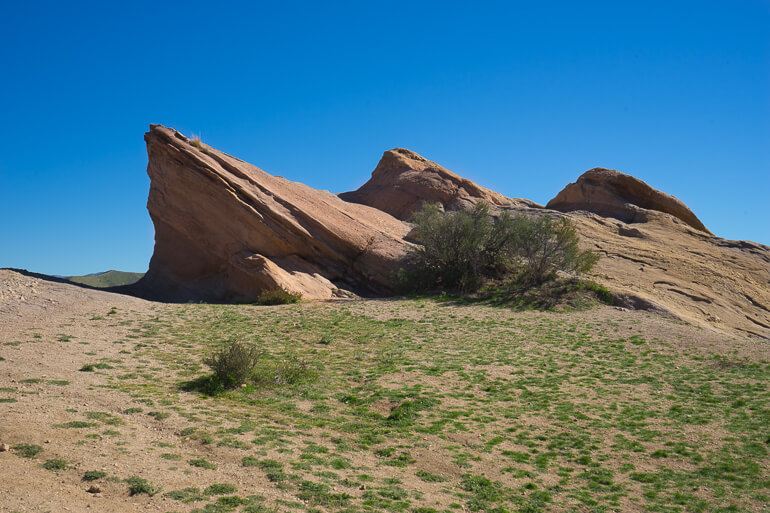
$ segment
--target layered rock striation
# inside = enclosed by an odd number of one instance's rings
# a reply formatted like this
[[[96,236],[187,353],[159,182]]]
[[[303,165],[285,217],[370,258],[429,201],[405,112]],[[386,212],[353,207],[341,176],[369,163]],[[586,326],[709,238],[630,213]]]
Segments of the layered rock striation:
[[[465,209],[482,200],[490,205],[492,213],[567,216],[574,221],[583,242],[602,256],[591,277],[614,292],[622,306],[657,310],[682,320],[727,333],[770,337],[770,247],[746,241],[731,241],[715,237],[682,202],[629,175],[599,168],[586,172],[543,207],[527,200],[509,198],[462,178],[409,150],[396,149],[386,152],[367,183],[357,190],[337,196],[271,175],[251,165],[157,124],[145,136],[149,158],[148,171],[151,181],[148,209],[156,228],[156,244],[149,271],[139,286],[143,295],[166,300],[253,301],[262,291],[282,287],[311,299],[333,298],[346,289],[363,295],[391,295],[391,275],[400,265],[410,244],[405,240],[412,226],[406,221],[425,202],[439,202],[448,210]]]
[[[153,124],[145,136],[149,160],[147,171],[151,180],[148,209],[156,230],[154,251],[147,275],[140,283],[150,296],[170,300],[197,300],[234,302],[255,300],[262,291],[282,287],[308,298],[331,298],[341,289],[350,289],[362,293],[385,295],[391,293],[390,276],[408,245],[403,238],[409,230],[408,225],[377,209],[341,200],[337,196],[271,175],[254,166],[190,139],[169,128]]]
[[[481,201],[485,202],[494,207],[527,207],[536,208],[541,206],[528,200],[508,197],[480,186],[407,149],[395,148],[384,153],[369,181],[355,191],[342,193],[338,196],[346,201],[364,204],[386,212],[399,219],[409,221],[413,213],[421,208],[424,202],[439,203],[447,210],[456,210],[467,209]]]
[[[565,212],[581,210],[595,213],[605,217],[612,217],[627,223],[646,222],[658,212],[668,214],[694,228],[707,233],[711,233],[687,206],[676,198],[653,188],[644,182],[632,176],[613,170],[601,168],[594,168],[581,175],[576,182],[568,185],[546,205],[547,208]]]

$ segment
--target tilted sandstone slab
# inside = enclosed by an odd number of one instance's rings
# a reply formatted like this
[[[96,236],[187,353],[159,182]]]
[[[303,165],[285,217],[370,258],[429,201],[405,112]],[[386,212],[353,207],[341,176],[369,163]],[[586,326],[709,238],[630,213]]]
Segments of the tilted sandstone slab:
[[[695,229],[710,233],[703,224],[687,206],[676,198],[653,188],[644,182],[632,176],[613,170],[601,168],[594,168],[581,175],[576,182],[568,185],[554,198],[545,207],[564,212],[582,210],[595,213],[605,217],[612,217],[628,223],[645,222],[657,211],[674,216]]]
[[[410,220],[413,213],[422,207],[423,202],[440,203],[447,210],[468,209],[481,200],[494,207],[540,207],[536,203],[523,199],[505,197],[501,194],[482,187],[407,149],[395,148],[384,153],[369,181],[355,191],[340,193],[340,197],[347,201],[368,205],[388,213],[399,219]]]
[[[391,274],[409,244],[402,240],[410,226],[379,210],[343,201],[333,194],[270,175],[254,166],[185,137],[172,129],[153,124],[145,136],[149,160],[147,171],[151,181],[148,209],[156,230],[156,242],[148,273],[139,285],[150,296],[168,300],[253,301],[262,291],[282,287],[308,298],[330,298],[341,288],[363,293],[385,295],[390,293]]]

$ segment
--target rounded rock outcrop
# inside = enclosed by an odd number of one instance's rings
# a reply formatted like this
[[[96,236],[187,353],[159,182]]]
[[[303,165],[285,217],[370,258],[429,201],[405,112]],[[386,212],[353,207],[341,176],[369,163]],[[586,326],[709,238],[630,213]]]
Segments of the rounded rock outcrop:
[[[570,183],[554,198],[547,203],[546,208],[566,212],[580,210],[592,212],[602,216],[615,218],[626,223],[645,222],[650,218],[649,211],[661,212],[673,216],[697,230],[712,234],[687,206],[677,198],[653,188],[646,183],[632,176],[614,170],[602,168],[594,168],[581,175],[575,183]]]
[[[462,210],[470,208],[475,204],[482,201],[493,207],[540,207],[536,203],[522,199],[509,198],[501,194],[478,185],[473,182],[458,175],[408,149],[396,148],[384,153],[369,181],[355,191],[342,193],[338,196],[345,201],[367,205],[386,212],[399,219],[409,220],[414,212],[420,209],[424,202],[439,203],[447,210]]]

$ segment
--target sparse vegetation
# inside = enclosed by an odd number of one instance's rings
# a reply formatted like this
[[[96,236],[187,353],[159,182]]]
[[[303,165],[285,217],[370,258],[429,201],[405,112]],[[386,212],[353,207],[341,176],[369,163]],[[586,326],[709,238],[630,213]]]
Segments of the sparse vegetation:
[[[15,452],[21,456],[27,458],[34,458],[38,454],[43,451],[42,447],[38,445],[23,443],[19,443],[12,447]]]
[[[124,481],[129,485],[129,491],[130,495],[146,494],[147,495],[152,496],[161,491],[161,488],[150,484],[146,479],[135,476],[131,476]]]
[[[263,291],[259,296],[257,300],[257,304],[268,306],[273,305],[293,304],[301,301],[302,297],[301,293],[289,291],[281,286],[275,289]]]
[[[264,353],[253,344],[235,340],[230,342],[222,348],[215,352],[204,361],[214,372],[217,383],[225,389],[234,388],[246,382],[251,376]]]
[[[573,223],[566,217],[555,220],[548,215],[537,217],[520,216],[512,217],[505,213],[496,218],[492,217],[486,204],[478,202],[471,211],[444,212],[438,204],[426,204],[414,217],[415,226],[414,237],[419,244],[412,249],[407,266],[398,273],[397,281],[402,289],[416,291],[442,290],[446,291],[475,292],[487,280],[506,280],[530,286],[540,285],[556,276],[557,272],[577,274],[589,271],[599,258],[594,252],[579,249],[579,241]]]
[[[107,473],[103,471],[88,471],[84,473],[82,480],[85,481],[95,481],[106,477]]]
[[[50,458],[65,459],[70,469],[43,473],[47,485],[82,478],[79,495],[93,484],[102,490],[102,510],[133,493],[146,510],[181,511],[415,513],[458,511],[498,512],[599,511],[717,512],[766,510],[770,368],[767,345],[738,338],[727,342],[723,336],[643,313],[600,308],[587,312],[517,312],[517,302],[440,297],[302,304],[291,308],[262,308],[251,305],[150,305],[144,310],[123,309],[94,328],[90,311],[81,316],[91,329],[105,330],[99,338],[72,325],[53,328],[44,337],[72,362],[85,363],[77,340],[92,339],[87,361],[110,364],[116,371],[95,373],[61,387],[52,383],[77,373],[77,364],[50,375],[30,364],[0,391],[20,400],[9,409],[30,411],[35,400],[50,411],[49,424],[83,429],[53,430],[47,445],[42,436],[30,462],[16,445],[3,457],[13,466],[39,466]],[[185,383],[214,376],[202,361],[233,340],[254,340],[262,355],[242,385],[205,396]],[[541,302],[549,289],[590,289],[589,283],[561,277],[537,288]],[[63,330],[75,337],[65,348],[48,335]],[[37,348],[14,348],[13,362],[31,358]],[[170,491],[158,492],[160,472]],[[79,396],[81,380],[94,391]],[[6,437],[17,444],[18,427]]]
[[[61,459],[49,459],[42,465],[44,469],[55,471],[58,471],[67,469],[69,465],[65,460]]]

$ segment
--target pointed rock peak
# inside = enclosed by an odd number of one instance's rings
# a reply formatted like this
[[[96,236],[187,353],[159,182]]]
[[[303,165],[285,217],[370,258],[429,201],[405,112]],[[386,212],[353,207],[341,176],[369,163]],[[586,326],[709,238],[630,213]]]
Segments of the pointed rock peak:
[[[468,209],[481,200],[493,206],[522,206],[539,207],[535,203],[527,201],[508,198],[498,193],[480,186],[458,175],[410,150],[402,148],[395,148],[385,152],[368,182],[355,191],[343,193],[338,196],[347,201],[364,204],[386,212],[399,219],[409,220],[414,212],[420,209],[424,202],[439,202],[448,210]]]
[[[549,201],[545,207],[564,212],[579,210],[589,211],[605,217],[612,217],[627,223],[644,222],[650,220],[650,211],[659,212],[671,215],[695,229],[712,234],[684,203],[672,196],[653,188],[641,180],[615,170],[600,168],[595,168],[586,172],[578,178],[577,182],[568,184],[556,197]]]

